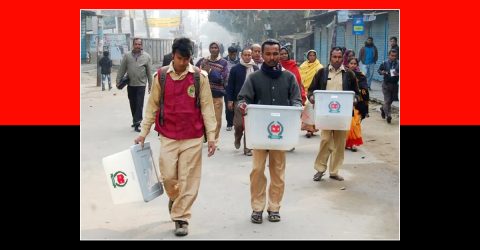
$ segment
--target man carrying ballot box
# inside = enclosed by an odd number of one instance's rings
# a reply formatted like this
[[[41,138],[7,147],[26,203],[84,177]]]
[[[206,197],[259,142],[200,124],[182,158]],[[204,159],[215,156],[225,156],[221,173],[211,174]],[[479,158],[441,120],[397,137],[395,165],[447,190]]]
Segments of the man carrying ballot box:
[[[267,39],[261,46],[264,61],[259,70],[249,75],[238,95],[239,107],[244,114],[247,104],[293,106],[302,107],[302,101],[299,88],[294,75],[283,68],[279,62],[280,58],[280,46],[279,42],[273,39]],[[263,222],[262,215],[266,205],[266,185],[267,181],[264,172],[267,155],[269,158],[269,167],[271,183],[269,188],[267,213],[268,212],[268,221],[275,222],[280,221],[280,217],[279,210],[284,191],[284,177],[286,162],[285,151],[279,150],[263,150],[253,149],[253,167],[250,177],[251,204],[253,211],[251,215],[251,221],[258,224]]]
[[[308,90],[308,96],[309,100],[313,105],[315,102],[313,92],[316,90],[353,91],[354,91],[357,99],[359,94],[359,90],[355,74],[350,70],[345,68],[342,62],[343,59],[341,47],[333,47],[330,53],[330,64],[326,67],[318,70]],[[321,135],[320,149],[315,161],[314,168],[317,172],[312,179],[319,182],[327,169],[327,164],[329,157],[330,159],[329,170],[330,178],[340,181],[344,180],[343,176],[338,175],[339,168],[343,164],[346,141],[348,130],[322,130]]]
[[[202,142],[205,129],[208,142],[208,157],[212,156],[215,152],[215,138],[216,122],[211,91],[206,71],[201,71],[189,63],[193,49],[192,42],[187,38],[177,38],[172,45],[172,62],[167,66],[161,68],[154,80],[153,89],[148,101],[144,120],[141,125],[141,132],[139,137],[135,139],[135,143],[143,144],[153,123],[155,122],[155,130],[159,132],[161,145],[159,164],[164,186],[167,194],[170,199],[168,207],[171,218],[175,223],[175,235],[184,236],[188,234],[188,221],[191,217],[191,207],[197,196],[200,183],[202,156]]]

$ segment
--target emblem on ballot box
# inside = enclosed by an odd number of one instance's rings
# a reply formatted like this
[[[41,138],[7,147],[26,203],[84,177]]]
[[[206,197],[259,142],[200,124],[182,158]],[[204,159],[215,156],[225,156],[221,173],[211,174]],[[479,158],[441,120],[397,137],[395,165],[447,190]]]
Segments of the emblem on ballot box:
[[[118,171],[113,174],[111,174],[111,176],[112,184],[114,188],[119,187],[124,187],[127,183],[128,181],[127,176],[124,172],[120,171]]]
[[[339,113],[340,111],[341,106],[339,102],[337,101],[331,101],[328,106],[329,108],[329,112],[332,113]]]
[[[282,135],[284,131],[284,128],[282,124],[278,121],[273,121],[268,125],[267,130],[269,135],[268,138],[271,139],[282,139]]]

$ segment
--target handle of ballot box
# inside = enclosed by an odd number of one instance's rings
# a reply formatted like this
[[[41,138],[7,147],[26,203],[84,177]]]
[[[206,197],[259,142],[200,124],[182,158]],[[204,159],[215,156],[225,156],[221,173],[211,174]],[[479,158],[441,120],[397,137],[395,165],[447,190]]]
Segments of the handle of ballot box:
[[[161,179],[160,177],[159,179],[159,174],[157,173],[159,173],[157,169],[157,167],[155,163],[155,159],[153,157],[153,153],[150,147],[149,149],[152,159],[152,161],[154,168],[157,179],[161,186],[162,185],[163,187],[163,183]]]

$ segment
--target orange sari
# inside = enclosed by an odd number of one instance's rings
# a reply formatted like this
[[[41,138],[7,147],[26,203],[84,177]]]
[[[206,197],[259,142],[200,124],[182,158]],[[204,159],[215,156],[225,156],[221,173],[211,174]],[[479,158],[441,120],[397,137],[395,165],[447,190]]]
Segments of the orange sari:
[[[360,111],[355,108],[354,109],[354,115],[352,118],[350,131],[349,131],[346,143],[346,148],[350,148],[353,146],[359,146],[363,144],[363,142],[361,132],[361,116],[359,112]]]

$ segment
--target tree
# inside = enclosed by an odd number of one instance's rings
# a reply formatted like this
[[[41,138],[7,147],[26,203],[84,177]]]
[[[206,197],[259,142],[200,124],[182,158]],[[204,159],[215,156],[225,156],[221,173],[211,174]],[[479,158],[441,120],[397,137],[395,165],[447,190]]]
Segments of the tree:
[[[224,10],[218,11],[210,11],[209,17],[209,21],[216,22],[228,30],[238,33],[242,33],[244,40],[251,39],[257,42],[261,41],[268,37],[273,38],[277,38],[278,36],[291,34],[305,31],[305,20],[303,19],[305,15],[305,11],[301,11],[255,10],[240,11]],[[270,30],[265,28],[270,26]]]

